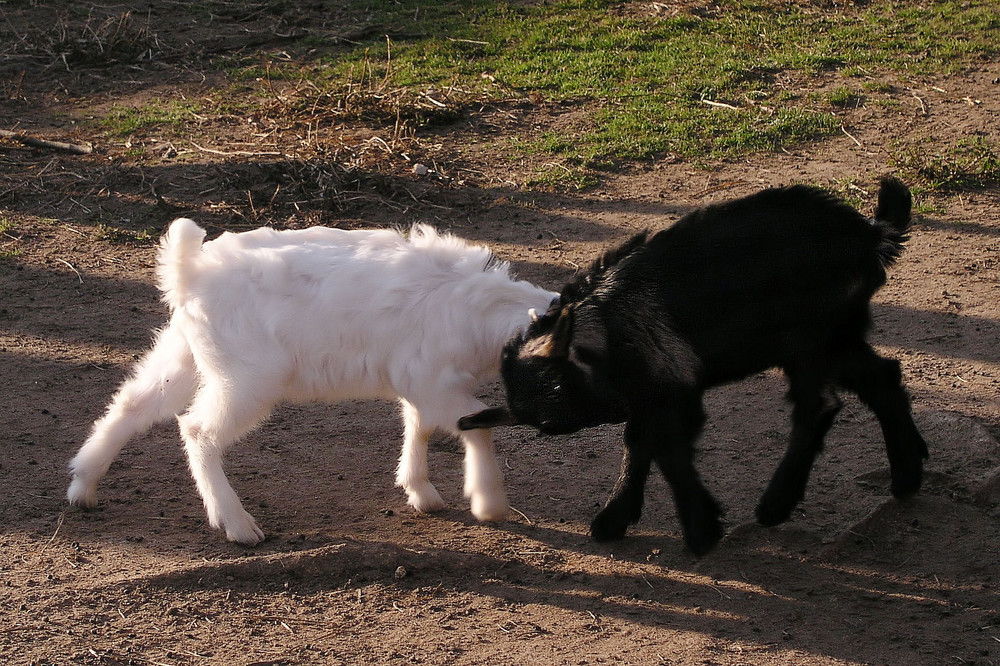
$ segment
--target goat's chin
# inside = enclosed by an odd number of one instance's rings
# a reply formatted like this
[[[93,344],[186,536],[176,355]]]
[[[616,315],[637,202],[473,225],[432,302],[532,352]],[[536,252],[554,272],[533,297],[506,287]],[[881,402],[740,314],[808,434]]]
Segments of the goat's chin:
[[[585,422],[571,423],[558,423],[546,422],[536,426],[539,431],[547,435],[563,435],[575,433],[579,431],[604,425],[621,423],[628,419],[624,416],[615,415],[604,418],[589,420]]]
[[[600,425],[600,423],[580,422],[559,422],[548,420],[543,420],[533,425],[541,432],[546,435],[562,435],[571,434],[593,426]]]
[[[543,435],[554,436],[570,434],[577,432],[585,427],[581,425],[571,426],[560,424],[555,425],[546,423],[535,426]]]

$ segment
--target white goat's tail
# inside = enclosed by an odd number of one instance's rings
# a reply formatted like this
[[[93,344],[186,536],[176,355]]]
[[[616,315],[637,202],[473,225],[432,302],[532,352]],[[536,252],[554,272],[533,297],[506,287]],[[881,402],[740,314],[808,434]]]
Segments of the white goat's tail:
[[[178,218],[172,223],[161,240],[158,255],[157,275],[159,288],[163,294],[162,298],[172,310],[176,309],[188,299],[188,285],[192,274],[194,262],[200,253],[206,232],[193,221],[186,218]]]

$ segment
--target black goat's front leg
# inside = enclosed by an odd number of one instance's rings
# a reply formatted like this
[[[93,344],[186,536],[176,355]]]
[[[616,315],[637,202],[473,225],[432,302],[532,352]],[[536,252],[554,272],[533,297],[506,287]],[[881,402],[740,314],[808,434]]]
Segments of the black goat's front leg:
[[[673,456],[668,453],[665,457],[668,462],[661,463],[657,460],[671,486],[686,545],[693,554],[700,556],[709,552],[723,536],[723,529],[721,521],[722,510],[714,498],[701,482],[693,465],[692,455]]]
[[[694,445],[705,419],[700,394],[672,398],[664,411],[645,414],[647,420],[641,430],[653,453],[654,459],[670,485],[687,547],[694,554],[699,556],[709,552],[722,537],[721,508],[703,484],[694,465]]]
[[[722,538],[721,509],[701,481],[693,463],[694,445],[705,418],[699,397],[670,400],[667,406],[656,409],[647,406],[641,410],[634,410],[625,429],[625,449],[619,478],[606,505],[591,523],[591,534],[598,541],[622,539],[629,525],[639,521],[644,501],[644,489],[651,461],[655,460],[671,487],[687,547],[696,555],[706,554]]]
[[[904,498],[916,493],[921,486],[924,460],[929,456],[927,445],[913,421],[909,398],[902,384],[902,375],[899,362],[879,356],[868,344],[862,343],[854,347],[845,360],[841,379],[844,386],[856,392],[861,400],[873,410],[880,424],[884,436],[891,472],[891,490],[894,496]]]
[[[809,476],[816,457],[822,449],[824,439],[842,405],[839,399],[827,388],[815,385],[804,387],[796,382],[796,377],[792,376],[792,388],[790,395],[795,403],[792,416],[793,423],[789,446],[760,501],[756,510],[756,516],[759,523],[765,526],[774,526],[787,520],[795,506],[803,499]]]
[[[637,436],[635,425],[630,421],[625,427],[623,456],[619,476],[605,505],[591,523],[591,536],[598,541],[609,541],[623,538],[629,525],[637,523],[640,518],[644,501],[644,489],[653,455],[643,438]]]

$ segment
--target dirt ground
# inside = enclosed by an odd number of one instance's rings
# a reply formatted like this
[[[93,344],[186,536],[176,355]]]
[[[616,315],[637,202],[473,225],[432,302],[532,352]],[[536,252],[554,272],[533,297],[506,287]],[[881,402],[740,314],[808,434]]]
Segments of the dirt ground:
[[[165,314],[153,284],[154,245],[159,232],[174,216],[189,215],[216,232],[268,225],[388,226],[423,221],[493,246],[524,277],[555,289],[600,251],[644,227],[665,227],[690,208],[780,184],[803,181],[845,192],[870,214],[876,177],[893,169],[892,145],[949,145],[976,135],[998,139],[1000,66],[987,64],[944,80],[890,79],[893,103],[842,109],[843,135],[790,151],[698,167],[672,157],[603,173],[596,188],[568,193],[524,186],[543,164],[504,153],[497,138],[582,122],[579,107],[520,100],[462,108],[451,122],[400,135],[392,119],[269,114],[198,117],[177,131],[154,127],[98,141],[91,155],[0,142],[0,393],[6,406],[0,420],[0,660],[4,664],[613,664],[1000,664],[1000,445],[1000,278],[1000,194],[995,189],[917,196],[918,218],[910,242],[875,304],[874,343],[902,362],[916,417],[932,449],[923,492],[905,504],[890,499],[886,459],[877,422],[852,396],[838,418],[802,503],[787,524],[766,530],[753,524],[752,510],[785,446],[789,414],[781,375],[768,373],[710,392],[698,466],[727,512],[728,534],[715,551],[698,560],[684,550],[665,482],[652,476],[644,518],[621,543],[594,544],[586,530],[617,474],[621,427],[607,427],[549,439],[520,428],[495,433],[515,514],[503,524],[477,524],[461,494],[461,449],[454,439],[436,439],[431,452],[432,478],[451,507],[435,515],[415,515],[392,480],[402,429],[394,404],[364,402],[282,408],[228,456],[230,480],[269,538],[256,548],[237,547],[207,525],[173,425],[158,426],[126,447],[100,487],[100,508],[88,512],[68,509],[66,464]],[[103,4],[82,18],[59,3],[0,4],[0,127],[75,144],[93,140],[93,119],[113,106],[209,97],[225,80],[219,54],[278,61],[307,57],[295,35],[365,32],[364,17],[342,17],[323,3],[275,3],[278,11],[250,11],[258,5],[217,2],[211,25],[179,3],[132,3],[137,23],[156,36],[146,55],[56,57],[58,30],[86,37],[129,7]],[[426,177],[411,172],[417,160],[433,167]],[[487,400],[501,400],[497,386],[486,386]]]

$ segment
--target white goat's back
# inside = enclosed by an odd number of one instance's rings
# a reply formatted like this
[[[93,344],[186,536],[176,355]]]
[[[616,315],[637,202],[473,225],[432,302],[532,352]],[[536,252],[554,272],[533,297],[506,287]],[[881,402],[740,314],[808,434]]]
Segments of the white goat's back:
[[[325,228],[279,231],[265,228],[238,234],[227,233],[191,252],[192,222],[180,219],[171,226],[160,253],[160,285],[174,313],[182,322],[198,364],[221,374],[246,373],[256,381],[283,382],[284,399],[299,400],[410,396],[428,382],[437,383],[446,368],[468,376],[467,383],[480,381],[497,366],[499,345],[528,321],[526,305],[543,311],[552,295],[527,283],[511,281],[505,264],[495,261],[490,251],[422,225],[415,226],[408,239],[392,230],[345,230]]]

